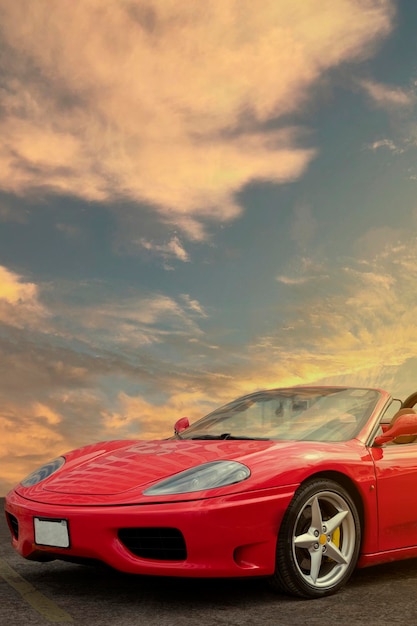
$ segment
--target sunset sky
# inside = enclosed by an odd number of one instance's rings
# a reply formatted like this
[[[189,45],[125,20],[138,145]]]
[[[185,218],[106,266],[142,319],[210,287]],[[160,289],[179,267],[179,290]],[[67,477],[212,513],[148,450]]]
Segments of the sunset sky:
[[[63,0],[0,0],[0,496],[37,465],[70,449],[102,439],[169,437],[175,420],[185,415],[193,420],[226,401],[259,388],[322,382],[383,387],[399,398],[417,390],[417,2],[413,0]]]

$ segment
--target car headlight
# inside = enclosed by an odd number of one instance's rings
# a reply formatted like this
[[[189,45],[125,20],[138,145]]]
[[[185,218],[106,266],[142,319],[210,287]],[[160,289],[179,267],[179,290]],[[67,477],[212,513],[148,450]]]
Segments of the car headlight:
[[[59,457],[47,463],[27,476],[24,480],[21,481],[22,486],[27,487],[33,486],[52,475],[55,472],[65,463],[65,457]]]
[[[235,461],[215,461],[200,465],[191,469],[183,471],[176,475],[160,482],[144,491],[143,494],[148,496],[180,494],[216,488],[241,482],[245,480],[250,476],[250,472],[249,468],[242,464]]]

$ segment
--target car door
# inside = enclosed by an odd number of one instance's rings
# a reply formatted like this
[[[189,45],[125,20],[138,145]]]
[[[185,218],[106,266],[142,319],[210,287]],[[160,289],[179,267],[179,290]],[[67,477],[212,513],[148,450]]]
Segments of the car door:
[[[371,453],[374,461],[377,487],[377,494],[379,525],[379,533],[378,542],[380,551],[391,550],[417,545],[417,442],[403,444],[388,444],[381,447],[371,448]]]

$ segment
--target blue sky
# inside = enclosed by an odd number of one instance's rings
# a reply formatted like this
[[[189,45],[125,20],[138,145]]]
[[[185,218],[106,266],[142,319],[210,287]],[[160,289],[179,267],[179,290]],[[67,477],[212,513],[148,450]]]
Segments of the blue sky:
[[[184,415],[194,419],[221,403],[258,388],[317,382],[381,386],[401,397],[416,389],[417,337],[415,322],[417,263],[416,229],[417,225],[417,4],[411,0],[258,0],[224,0],[208,4],[179,0],[58,2],[0,1],[0,395],[0,492],[4,492],[37,464],[68,449],[99,439],[168,436],[176,419]]]

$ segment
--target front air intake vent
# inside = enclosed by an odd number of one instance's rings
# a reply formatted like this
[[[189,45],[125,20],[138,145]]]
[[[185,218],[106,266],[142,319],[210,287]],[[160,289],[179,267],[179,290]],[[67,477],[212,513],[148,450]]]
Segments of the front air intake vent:
[[[9,526],[11,530],[12,534],[15,539],[18,539],[19,535],[19,526],[17,518],[13,515],[7,512],[6,513],[7,519],[9,523]]]
[[[185,541],[183,535],[178,529],[172,528],[124,528],[119,530],[118,535],[120,540],[130,552],[139,557],[147,559],[168,561],[185,560],[187,556]]]

